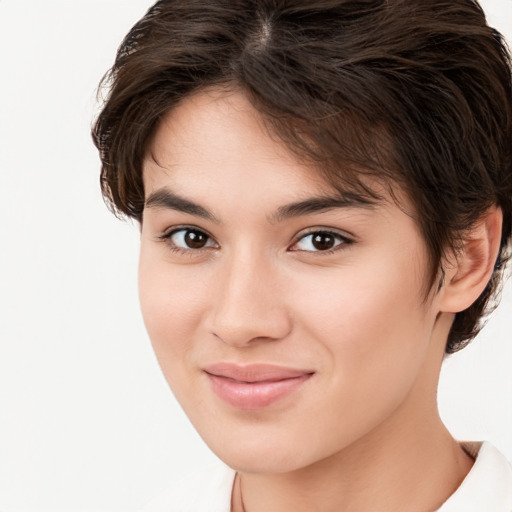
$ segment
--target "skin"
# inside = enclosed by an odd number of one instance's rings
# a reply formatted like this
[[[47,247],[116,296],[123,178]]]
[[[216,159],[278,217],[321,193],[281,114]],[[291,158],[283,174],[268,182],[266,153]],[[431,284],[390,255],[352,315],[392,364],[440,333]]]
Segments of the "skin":
[[[468,246],[468,257],[445,262],[447,285],[424,300],[428,266],[426,247],[404,196],[400,207],[388,198],[372,206],[353,205],[276,218],[276,213],[286,205],[314,197],[334,197],[338,193],[320,177],[318,171],[301,163],[267,133],[256,111],[240,92],[209,91],[187,98],[164,118],[154,137],[144,165],[144,182],[147,199],[157,192],[171,192],[207,210],[214,219],[170,205],[147,204],[142,222],[139,285],[143,316],[163,373],[190,420],[211,449],[238,473],[233,492],[232,511],[242,510],[242,496],[246,512],[301,511],[435,511],[458,487],[473,463],[443,426],[437,411],[436,389],[447,336],[456,311],[463,309],[475,300],[490,275],[487,262],[496,252],[499,213],[492,214]],[[266,408],[242,411],[225,403],[213,392],[203,367],[218,362],[267,363],[310,370],[314,374],[296,391]],[[206,234],[206,244],[201,250],[188,247],[180,230],[189,226]],[[333,231],[334,251],[317,250],[309,232]]]

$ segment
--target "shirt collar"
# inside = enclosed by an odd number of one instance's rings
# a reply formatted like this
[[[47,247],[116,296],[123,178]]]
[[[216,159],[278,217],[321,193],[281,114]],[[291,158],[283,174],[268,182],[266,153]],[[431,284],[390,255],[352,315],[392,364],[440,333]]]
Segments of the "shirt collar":
[[[475,462],[472,468],[457,490],[443,505],[437,512],[512,512],[512,467],[502,454],[489,442],[481,443],[462,443],[462,447],[467,453],[475,458]]]

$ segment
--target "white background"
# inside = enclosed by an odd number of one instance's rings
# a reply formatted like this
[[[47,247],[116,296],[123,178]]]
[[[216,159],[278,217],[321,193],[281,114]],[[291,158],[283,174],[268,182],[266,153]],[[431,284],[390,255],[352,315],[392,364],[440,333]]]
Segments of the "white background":
[[[104,207],[98,187],[99,161],[88,134],[96,106],[95,89],[101,76],[113,62],[115,50],[126,32],[152,3],[148,0],[0,0],[0,509],[4,512],[27,510],[76,511],[134,511],[178,475],[178,465],[189,469],[212,457],[175,402],[162,377],[145,333],[137,302],[136,273],[138,245],[137,226],[117,221]],[[468,349],[447,361],[440,385],[440,404],[443,416],[454,434],[465,439],[489,439],[512,460],[512,286],[507,286],[501,306],[479,339]],[[490,22],[512,37],[512,0],[485,0]]]

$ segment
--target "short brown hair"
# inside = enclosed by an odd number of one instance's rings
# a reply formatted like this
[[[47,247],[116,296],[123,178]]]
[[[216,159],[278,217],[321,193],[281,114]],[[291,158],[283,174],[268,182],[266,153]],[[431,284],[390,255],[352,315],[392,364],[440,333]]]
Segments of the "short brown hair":
[[[447,248],[456,249],[464,234],[493,204],[501,207],[504,217],[501,248],[493,277],[484,292],[470,308],[456,315],[445,350],[450,354],[466,345],[480,330],[483,317],[497,289],[511,233],[512,167],[512,96],[510,55],[500,34],[486,24],[484,13],[474,0],[161,0],[132,28],[120,46],[114,65],[102,82],[109,94],[93,129],[93,138],[102,158],[101,184],[104,197],[114,212],[142,220],[144,201],[142,163],[151,137],[163,116],[184,98],[206,87],[233,87],[245,93],[272,131],[292,150],[316,163],[334,186],[352,187],[371,195],[362,178],[369,175],[389,184],[398,184],[411,200],[430,255],[433,286],[441,272],[442,255]]]

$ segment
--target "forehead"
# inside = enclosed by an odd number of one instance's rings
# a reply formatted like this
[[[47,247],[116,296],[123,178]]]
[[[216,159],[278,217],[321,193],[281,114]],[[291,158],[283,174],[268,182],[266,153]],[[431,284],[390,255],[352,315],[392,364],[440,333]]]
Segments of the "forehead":
[[[209,89],[188,97],[166,114],[160,123],[149,146],[143,168],[146,196],[165,182],[178,188],[187,184],[201,188],[221,183],[229,183],[229,188],[250,187],[263,195],[271,188],[307,195],[314,193],[328,194],[334,192],[358,196],[374,201],[389,197],[389,187],[375,178],[353,179],[357,172],[347,172],[340,169],[335,179],[327,179],[324,170],[290,150],[268,127],[260,114],[242,93],[223,89]]]
[[[222,169],[239,171],[231,174],[231,180],[243,179],[249,174],[257,181],[263,168],[272,166],[284,172],[275,174],[275,180],[287,170],[293,170],[293,174],[318,185],[328,186],[317,171],[303,163],[294,155],[267,130],[260,116],[243,94],[218,90],[208,90],[186,98],[163,118],[152,141],[144,167],[145,174],[149,168],[152,160],[165,169],[192,174],[203,180],[220,179]]]

